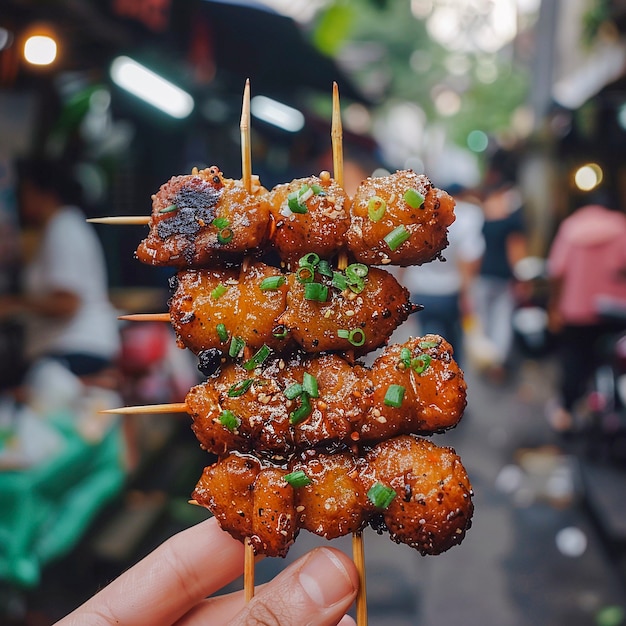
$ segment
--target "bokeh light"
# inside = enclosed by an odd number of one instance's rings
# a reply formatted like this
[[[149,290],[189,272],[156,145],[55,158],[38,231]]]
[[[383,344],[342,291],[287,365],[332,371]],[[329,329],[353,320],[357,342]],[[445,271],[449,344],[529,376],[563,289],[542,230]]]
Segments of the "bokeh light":
[[[590,191],[597,187],[603,180],[603,172],[601,167],[595,163],[588,163],[578,168],[574,174],[574,180],[576,187],[582,191]]]
[[[27,38],[24,47],[24,57],[26,61],[34,65],[49,65],[55,61],[57,54],[57,43],[52,37],[45,35],[34,35]]]
[[[489,139],[487,135],[484,131],[478,130],[473,130],[468,134],[466,142],[469,149],[474,152],[484,152],[487,148],[489,143]]]

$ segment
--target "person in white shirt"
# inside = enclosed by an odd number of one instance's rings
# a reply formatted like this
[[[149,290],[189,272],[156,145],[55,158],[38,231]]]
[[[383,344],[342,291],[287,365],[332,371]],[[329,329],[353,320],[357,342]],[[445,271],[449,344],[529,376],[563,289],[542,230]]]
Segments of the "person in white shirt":
[[[0,316],[18,316],[25,325],[25,360],[28,365],[43,357],[52,358],[63,363],[71,372],[80,377],[92,377],[112,367],[120,347],[120,338],[116,313],[108,297],[108,282],[105,259],[99,239],[80,209],[72,203],[76,196],[77,185],[72,181],[69,169],[60,163],[45,159],[34,159],[18,164],[18,194],[20,213],[24,227],[30,230],[35,238],[34,250],[24,267],[22,294],[0,298]]]

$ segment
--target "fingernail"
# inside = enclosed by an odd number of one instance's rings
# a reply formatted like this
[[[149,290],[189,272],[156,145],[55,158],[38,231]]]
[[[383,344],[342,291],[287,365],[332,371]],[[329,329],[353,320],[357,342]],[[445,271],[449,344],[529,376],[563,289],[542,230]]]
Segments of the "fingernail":
[[[299,581],[306,593],[318,607],[330,607],[356,591],[351,578],[342,563],[331,550],[320,548],[311,553],[308,559],[299,573]]]

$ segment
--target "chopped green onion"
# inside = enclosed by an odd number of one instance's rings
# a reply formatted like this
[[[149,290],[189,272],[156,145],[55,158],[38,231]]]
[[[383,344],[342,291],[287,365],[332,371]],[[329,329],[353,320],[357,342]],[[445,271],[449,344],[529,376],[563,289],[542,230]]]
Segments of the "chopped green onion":
[[[232,229],[227,227],[219,231],[217,235],[217,239],[220,244],[226,244],[232,241],[234,237],[234,233]]]
[[[432,359],[428,354],[422,354],[417,357],[412,359],[410,364],[412,369],[418,374],[422,373],[430,366]]]
[[[405,391],[404,387],[400,385],[392,384],[388,388],[384,398],[384,404],[395,408],[399,408],[402,404]]]
[[[298,470],[283,476],[283,479],[293,487],[296,488],[307,486],[311,483],[311,479],[302,470]]]
[[[299,267],[310,266],[316,267],[320,262],[320,258],[318,254],[312,252],[306,254],[299,259],[298,263]]]
[[[219,418],[220,423],[228,429],[233,431],[240,425],[241,421],[236,415],[229,410],[223,410],[220,415]]]
[[[218,325],[217,323],[216,329],[219,339],[223,342],[228,340],[228,332],[225,325],[223,323],[219,323]]]
[[[214,226],[219,230],[221,230],[229,226],[230,224],[229,220],[223,217],[219,217],[214,219],[211,223]]]
[[[365,264],[359,263],[352,263],[345,268],[345,273],[348,278],[364,278],[369,273],[369,268]]]
[[[271,352],[271,350],[268,346],[264,344],[250,359],[243,364],[244,368],[249,371],[253,370],[260,365],[267,359]]]
[[[348,281],[346,277],[340,272],[334,271],[332,279],[332,286],[342,291],[348,288]]]
[[[311,266],[302,266],[297,269],[296,273],[296,279],[301,283],[311,283],[314,279],[314,268]]]
[[[359,328],[350,330],[344,329],[338,329],[337,334],[338,338],[346,339],[354,346],[358,347],[362,346],[365,342],[366,338],[364,331]]]
[[[232,337],[229,349],[229,356],[234,358],[238,356],[245,346],[245,342],[242,338],[238,336]]]
[[[333,274],[333,271],[330,264],[327,260],[320,260],[318,267],[317,265],[317,270],[321,275],[326,276],[332,278]]]
[[[238,382],[232,385],[229,389],[227,393],[228,397],[238,397],[242,395],[249,389],[253,382],[253,379],[249,378]]]
[[[159,210],[159,214],[164,214],[173,212],[178,210],[178,206],[175,204],[173,204]]]
[[[400,361],[407,367],[405,368],[409,368],[411,364],[411,352],[409,348],[405,347],[401,349],[400,354]]]
[[[382,482],[377,482],[368,490],[367,495],[368,498],[376,508],[383,509],[387,509],[397,495],[396,491],[392,488],[381,483]]]
[[[296,192],[291,193],[287,196],[288,208],[294,213],[298,213],[302,214],[307,213],[306,201],[315,194],[309,185],[304,185]]]
[[[311,414],[312,410],[308,394],[303,392],[300,397],[301,399],[301,405],[294,411],[290,415],[290,422],[292,425],[296,425],[303,421]]]
[[[228,289],[228,287],[220,283],[211,291],[211,296],[214,300],[218,300],[221,296],[225,294]]]
[[[426,349],[436,347],[439,345],[439,341],[420,341],[418,345],[420,349]]]
[[[368,199],[368,215],[369,219],[373,222],[378,222],[383,216],[386,211],[387,205],[384,199],[376,195],[373,196]]]
[[[406,228],[403,223],[385,236],[384,240],[392,251],[394,251],[403,243],[408,240],[411,234]]]
[[[278,339],[284,339],[288,336],[289,330],[286,326],[282,325],[277,325],[272,331],[272,335]]]
[[[259,286],[262,291],[267,291],[276,290],[286,282],[285,276],[279,275],[281,276],[269,276],[262,280]]]
[[[318,389],[318,383],[316,377],[315,377],[307,372],[304,372],[302,385],[303,391],[307,393],[311,397],[316,398],[319,396]]]
[[[414,188],[410,188],[406,190],[403,196],[404,201],[412,208],[418,208],[422,206],[425,199],[423,195]]]
[[[304,283],[304,295],[305,299],[314,301],[325,302],[328,297],[328,287],[320,283],[312,282]]]
[[[299,383],[294,383],[285,389],[283,393],[287,399],[292,400],[300,396],[303,392],[303,386]]]
[[[325,196],[326,192],[322,186],[315,184],[314,183],[311,187],[315,195],[320,195]]]

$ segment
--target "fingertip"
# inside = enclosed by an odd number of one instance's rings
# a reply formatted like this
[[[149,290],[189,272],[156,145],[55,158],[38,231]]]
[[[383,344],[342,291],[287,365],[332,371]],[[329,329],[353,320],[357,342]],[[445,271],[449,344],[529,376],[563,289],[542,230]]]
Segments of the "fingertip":
[[[328,547],[319,547],[310,552],[298,573],[299,581],[303,589],[313,603],[320,608],[329,608],[356,595],[359,583],[359,577],[355,565],[349,557],[339,550]]]

